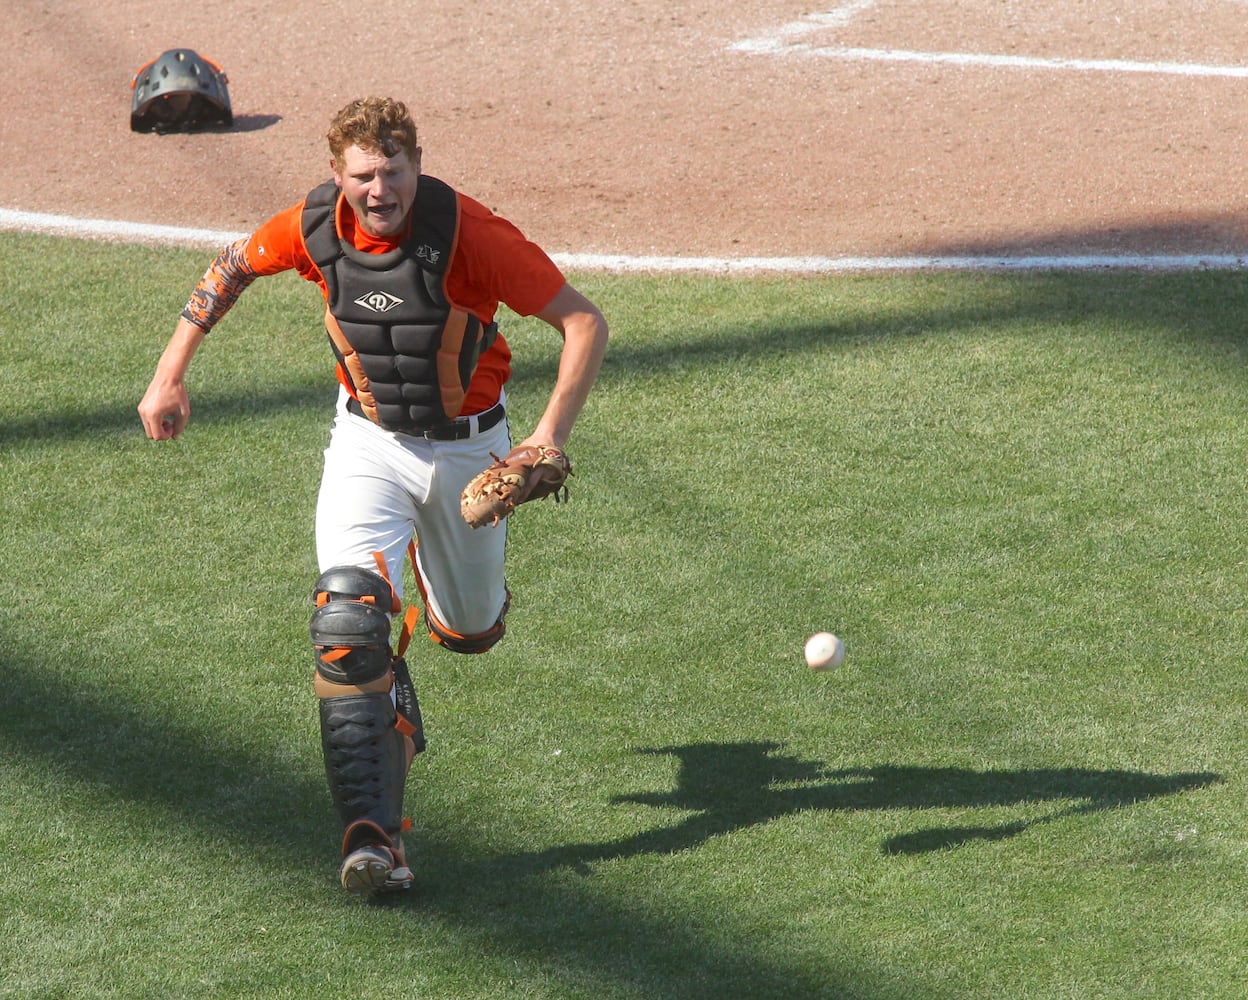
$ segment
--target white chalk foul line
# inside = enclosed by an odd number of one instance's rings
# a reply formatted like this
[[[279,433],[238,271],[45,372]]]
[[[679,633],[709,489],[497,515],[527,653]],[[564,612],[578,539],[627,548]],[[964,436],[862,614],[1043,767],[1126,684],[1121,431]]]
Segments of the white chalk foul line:
[[[815,32],[847,26],[854,16],[874,6],[877,0],[854,0],[830,11],[805,15],[799,20],[781,25],[772,32],[758,39],[739,43],[730,48],[745,51],[774,51],[792,44],[793,40]]]
[[[1227,270],[1248,268],[1248,255],[1223,254],[1169,255],[1030,255],[1013,257],[984,255],[865,257],[796,256],[788,257],[740,257],[632,255],[576,253],[556,253],[551,256],[562,269],[616,273],[815,274],[933,270],[958,271],[1101,270]],[[245,233],[43,214],[0,208],[0,229],[148,244],[223,247],[242,237]]]
[[[1020,271],[1153,270],[1157,271],[1234,270],[1248,267],[1248,255],[1221,254],[1167,255],[1128,254],[1120,255],[1025,255],[1016,257],[983,255],[929,256],[830,257],[820,256],[724,258],[575,254],[554,254],[553,258],[561,267],[571,270],[595,270],[616,273],[669,273],[750,274],[783,273],[805,275],[910,271]]]
[[[874,6],[878,0],[851,0],[832,10],[805,15],[799,20],[780,25],[771,31],[730,45],[728,50],[758,55],[816,57],[854,61],[942,64],[955,66],[1112,73],[1157,74],[1195,77],[1248,78],[1248,67],[1175,62],[1077,58],[1048,58],[977,53],[935,52],[843,46],[822,46],[799,41],[817,32],[846,27],[855,16]]]
[[[85,219],[61,215],[35,213],[0,208],[0,229],[95,238],[116,239],[123,242],[169,244],[189,246],[200,245],[224,246],[247,234],[191,228],[97,219]]]
[[[1248,78],[1248,67],[1167,62],[1149,62],[1126,60],[1062,58],[1058,59],[1010,55],[917,51],[848,47],[826,47],[797,44],[765,49],[769,54],[800,55],[854,61],[869,61],[999,68],[1112,73],[1151,74],[1214,78]]]

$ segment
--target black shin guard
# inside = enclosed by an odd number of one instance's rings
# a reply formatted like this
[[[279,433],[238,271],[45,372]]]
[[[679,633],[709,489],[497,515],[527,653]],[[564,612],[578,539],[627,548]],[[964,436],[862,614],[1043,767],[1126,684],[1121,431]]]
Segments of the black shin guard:
[[[356,694],[326,698],[320,701],[321,734],[327,780],[333,804],[345,829],[360,820],[367,820],[395,839],[401,830],[404,787],[407,767],[404,737],[396,727],[396,714],[389,692]]]
[[[395,698],[399,720],[397,724],[400,731],[411,738],[415,755],[423,752],[427,747],[418,697],[404,658],[397,657],[392,664]]]
[[[388,613],[397,607],[389,581],[371,570],[340,565],[323,572],[313,588],[315,609],[309,628],[315,652],[324,763],[331,798],[345,831],[344,854],[355,836],[368,837],[372,827],[394,842],[401,831],[404,790],[408,766],[407,739],[412,739],[418,751],[425,748],[419,709],[406,665],[392,654],[390,643],[391,620]],[[388,677],[392,689],[377,690]]]

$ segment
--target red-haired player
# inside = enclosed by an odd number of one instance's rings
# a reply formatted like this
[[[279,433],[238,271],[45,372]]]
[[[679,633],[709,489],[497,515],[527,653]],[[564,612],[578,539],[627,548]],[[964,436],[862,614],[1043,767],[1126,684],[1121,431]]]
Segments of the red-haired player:
[[[547,322],[564,339],[557,375],[543,414],[521,445],[561,452],[599,371],[609,331],[599,309],[567,282],[551,259],[509,222],[422,171],[416,128],[403,102],[373,98],[351,102],[335,116],[327,133],[333,178],[220,253],[190,297],[138,409],[146,434],[155,441],[178,438],[191,415],[184,375],[204,338],[255,278],[292,269],[321,287],[340,391],[316,510],[318,567],[311,627],[325,764],[331,797],[344,827],[341,884],[356,895],[409,887],[412,879],[401,841],[404,785],[413,757],[425,745],[417,700],[402,654],[411,622],[395,651],[390,647],[391,615],[400,610],[403,560],[411,555],[430,637],[451,651],[482,653],[502,637],[509,595],[504,575],[506,523],[473,531],[460,514],[461,491],[476,474],[511,447],[504,387],[510,373],[510,351],[494,320],[499,303]]]

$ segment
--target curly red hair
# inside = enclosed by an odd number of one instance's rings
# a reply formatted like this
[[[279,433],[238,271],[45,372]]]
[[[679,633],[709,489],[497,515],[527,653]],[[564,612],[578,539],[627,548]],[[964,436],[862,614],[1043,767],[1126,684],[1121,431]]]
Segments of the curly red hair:
[[[341,168],[345,149],[353,145],[369,152],[377,152],[388,157],[404,152],[415,162],[418,148],[417,128],[404,102],[389,98],[371,97],[352,101],[340,110],[332,120],[326,136],[334,163]]]

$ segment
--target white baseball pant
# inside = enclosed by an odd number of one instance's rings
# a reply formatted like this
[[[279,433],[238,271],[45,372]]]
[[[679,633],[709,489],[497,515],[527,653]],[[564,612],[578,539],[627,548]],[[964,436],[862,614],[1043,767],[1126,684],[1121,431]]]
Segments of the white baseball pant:
[[[429,609],[438,621],[460,635],[471,636],[490,631],[503,613],[507,599],[505,576],[506,520],[493,527],[471,529],[460,514],[460,496],[468,481],[492,462],[491,454],[504,455],[511,449],[508,420],[458,441],[441,441],[394,433],[346,410],[347,393],[340,389],[336,416],[325,456],[316,514],[316,546],[320,572],[344,564],[376,570],[375,551],[383,555],[391,583],[401,598],[407,547],[415,532],[417,565]]]

